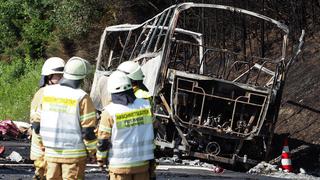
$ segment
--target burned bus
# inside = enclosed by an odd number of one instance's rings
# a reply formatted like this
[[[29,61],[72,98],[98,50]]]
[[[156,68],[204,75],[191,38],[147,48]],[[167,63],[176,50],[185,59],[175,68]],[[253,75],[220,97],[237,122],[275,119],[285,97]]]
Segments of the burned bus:
[[[290,66],[300,52],[303,42],[304,30],[298,42],[289,42],[289,29],[285,24],[260,14],[243,9],[223,5],[191,3],[183,3],[172,6],[150,19],[141,24],[124,24],[106,27],[101,38],[94,79],[91,91],[91,96],[97,109],[101,110],[110,100],[110,96],[106,90],[106,84],[109,75],[123,61],[134,61],[140,64],[145,75],[144,83],[153,97],[153,111],[155,119],[159,122],[155,143],[159,151],[171,155],[175,153],[183,157],[191,157],[230,164],[241,162],[248,164],[254,164],[268,157],[271,147],[274,128],[278,116],[283,88]],[[288,44],[296,44],[295,48],[288,48]]]

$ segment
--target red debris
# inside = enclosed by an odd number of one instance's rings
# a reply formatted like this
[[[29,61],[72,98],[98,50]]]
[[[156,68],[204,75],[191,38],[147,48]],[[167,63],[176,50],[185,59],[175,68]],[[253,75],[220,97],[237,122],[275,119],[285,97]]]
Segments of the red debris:
[[[224,169],[222,167],[218,166],[214,166],[213,168],[213,172],[216,173],[223,173],[224,171]]]
[[[5,147],[2,145],[0,145],[0,156],[2,156],[5,151]]]
[[[0,122],[0,137],[6,136],[4,137],[10,137],[17,138],[20,133],[19,129],[18,128],[12,121],[13,120],[4,120]]]

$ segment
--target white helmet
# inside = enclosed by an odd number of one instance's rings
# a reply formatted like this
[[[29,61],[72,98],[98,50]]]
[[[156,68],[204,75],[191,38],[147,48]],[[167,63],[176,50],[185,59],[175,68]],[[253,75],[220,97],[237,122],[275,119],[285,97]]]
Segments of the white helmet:
[[[62,74],[65,66],[65,64],[64,60],[58,57],[52,57],[48,59],[47,59],[42,67],[41,75],[46,76],[48,76],[54,74]]]
[[[109,77],[107,83],[107,88],[108,92],[113,93],[123,92],[133,88],[130,80],[125,73],[118,71],[114,71]]]
[[[139,64],[132,61],[126,61],[122,63],[118,66],[117,70],[121,71],[127,74],[127,76],[131,79],[136,81],[143,80],[144,76],[140,66]]]
[[[73,57],[69,59],[65,66],[64,73],[63,77],[66,79],[73,80],[80,80],[85,78],[87,74],[89,74],[91,68],[90,63],[86,60],[79,57]]]

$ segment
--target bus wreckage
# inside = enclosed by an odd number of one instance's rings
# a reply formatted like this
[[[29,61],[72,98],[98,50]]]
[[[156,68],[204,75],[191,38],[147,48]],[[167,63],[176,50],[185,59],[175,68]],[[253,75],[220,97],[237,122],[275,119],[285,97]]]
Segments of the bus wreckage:
[[[289,44],[294,44],[288,39],[289,29],[285,24],[260,14],[234,7],[211,4],[183,3],[169,7],[154,17],[141,24],[125,24],[106,27],[102,35],[91,94],[92,98],[97,109],[101,110],[111,98],[106,89],[106,84],[108,77],[122,61],[134,61],[140,64],[145,75],[144,83],[153,97],[153,108],[154,116],[159,123],[155,143],[160,151],[171,155],[175,154],[185,157],[192,157],[229,164],[241,163],[254,164],[267,158],[271,148],[274,127],[278,116],[282,93],[288,70],[300,52],[303,42],[304,30],[295,48],[288,48]]]

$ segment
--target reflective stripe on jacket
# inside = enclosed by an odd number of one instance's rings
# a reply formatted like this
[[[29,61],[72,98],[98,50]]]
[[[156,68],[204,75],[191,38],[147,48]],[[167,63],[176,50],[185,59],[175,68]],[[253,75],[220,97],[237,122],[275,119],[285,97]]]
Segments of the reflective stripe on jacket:
[[[44,151],[42,151],[43,144],[42,143],[41,138],[38,134],[37,135],[33,129],[32,134],[31,144],[30,151],[30,158],[31,160],[35,160],[44,156]],[[37,112],[39,105],[40,105],[43,93],[43,88],[40,88],[35,94],[33,97],[30,108],[30,123],[37,122],[39,122],[39,115]]]
[[[154,138],[153,130],[152,117],[149,100],[141,99],[136,99],[133,104],[129,104],[128,106],[110,103],[105,109],[113,118],[114,122],[112,129],[111,138],[111,146],[108,157],[110,167],[116,168],[141,166],[146,164],[146,160],[154,159],[154,146],[153,142]]]
[[[30,158],[31,160],[35,160],[43,156],[44,156],[44,151],[42,151],[42,147],[43,147],[42,143],[41,138],[39,135],[34,132],[34,129],[32,132],[31,146],[30,149]]]
[[[43,94],[43,89],[45,88],[40,88],[35,94],[32,100],[30,107],[30,123],[32,123],[36,121],[38,122],[40,120],[38,120],[39,118],[39,114],[37,112],[38,109],[41,102],[41,101]]]
[[[86,94],[83,90],[79,89],[74,89],[66,86],[56,85],[45,87],[42,100],[41,113],[40,134],[42,138],[44,146],[46,147],[45,152],[45,156],[48,157],[78,158],[87,156],[86,148],[83,142],[81,131],[80,120],[80,116],[79,103]]]

